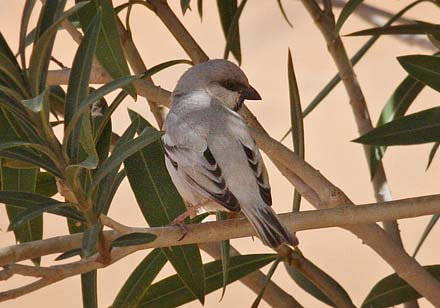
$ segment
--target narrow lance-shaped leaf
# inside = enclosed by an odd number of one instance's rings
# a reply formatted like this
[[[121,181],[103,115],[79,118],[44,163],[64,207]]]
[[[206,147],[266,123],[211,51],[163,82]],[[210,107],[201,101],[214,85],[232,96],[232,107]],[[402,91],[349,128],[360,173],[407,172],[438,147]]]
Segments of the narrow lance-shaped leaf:
[[[155,249],[149,253],[130,275],[119,292],[112,305],[113,308],[126,308],[137,307],[138,303],[155,278],[163,268],[167,261],[167,259],[160,249]]]
[[[437,91],[440,92],[440,58],[435,56],[419,55],[412,55],[406,56],[398,57],[398,61],[407,72],[413,77],[418,80]]]
[[[203,15],[203,0],[197,0],[197,7],[199,16],[202,21]]]
[[[237,0],[233,0],[227,1],[217,0],[217,4],[221,22],[222,28],[226,39],[227,39],[225,51],[224,58],[227,58],[228,53],[232,51],[232,53],[239,63],[241,63],[241,50],[239,30],[238,19],[241,13],[240,11],[234,26],[233,21],[238,9],[237,6]],[[242,0],[242,3],[246,3],[246,0]]]
[[[96,251],[96,247],[99,236],[100,230],[101,232],[102,226],[98,223],[94,223],[93,225],[89,226],[85,229],[83,238],[82,243],[82,256],[84,257],[88,257],[92,256],[95,252]]]
[[[135,232],[136,233],[129,233],[115,239],[112,243],[112,247],[125,247],[129,246],[146,244],[154,241],[157,237],[156,234]]]
[[[428,170],[433,160],[438,149],[440,145],[439,141],[438,143],[437,141],[433,146],[429,154],[428,161],[427,165],[426,170]]]
[[[19,52],[22,69],[25,70],[27,69],[25,51],[26,45],[26,41],[25,43],[26,38],[27,30],[29,22],[36,0],[26,0],[23,10],[21,20],[19,39]]]
[[[335,29],[335,33],[338,35],[343,25],[348,18],[354,11],[363,1],[364,0],[349,0],[344,6],[340,14],[336,23]]]
[[[25,209],[22,211],[11,220],[9,225],[8,230],[16,230],[26,224],[30,222],[34,219],[40,217],[45,212],[51,212],[49,211],[61,213],[64,211],[59,211],[60,208],[65,207],[71,207],[75,204],[59,202],[48,204],[39,204],[35,206]],[[63,213],[69,213],[68,210]]]
[[[405,114],[418,95],[424,87],[424,84],[416,80],[410,76],[407,76],[399,85],[395,90],[387,101],[382,111],[376,126],[377,127],[401,117]],[[370,165],[369,163],[371,178],[373,178],[376,172],[378,165],[385,153],[387,147],[381,146],[383,147],[370,147],[371,154],[370,155]]]
[[[346,36],[359,36],[378,35],[376,34],[385,35],[406,35],[429,34],[433,34],[435,35],[440,33],[440,25],[423,22],[418,22],[420,23],[389,26],[377,27],[355,32],[349,34]]]
[[[283,17],[288,25],[292,28],[293,28],[293,26],[291,22],[289,20],[283,6],[282,1],[283,0],[277,0],[278,5]]]
[[[297,269],[295,267],[285,263],[286,269],[289,275],[297,284],[300,287],[305,291],[320,301],[332,307],[336,307],[336,306],[329,297],[322,292],[319,287],[315,284]],[[342,286],[338,282],[325,272],[312,263],[309,264],[314,267],[314,271],[318,273],[321,278],[326,281],[326,283],[333,285],[334,289],[339,293],[339,295],[345,298],[346,302],[352,302],[349,296]]]
[[[38,40],[34,45],[30,59],[29,70],[29,77],[31,85],[32,94],[36,95],[40,93],[40,89],[43,89],[46,85],[46,80],[48,60],[52,49],[55,33],[56,34],[58,26],[69,16],[73,14],[85,4],[80,4],[71,8],[64,13],[51,24],[41,35]],[[59,1],[61,5],[61,3],[66,1]],[[55,1],[48,1],[51,2],[57,2]]]
[[[128,158],[124,161],[124,165],[130,185],[135,195],[138,204],[146,220],[150,226],[162,226],[170,224],[176,216],[184,212],[186,208],[180,196],[174,186],[169,176],[165,166],[163,149],[160,141],[157,140]],[[184,283],[199,300],[203,303],[205,293],[204,274],[200,252],[196,244],[161,249],[171,263]],[[151,126],[148,122],[131,110],[130,113],[131,121],[140,120],[139,129],[144,129]]]
[[[120,78],[112,81],[102,86],[88,95],[87,98],[83,99],[76,109],[75,113],[72,117],[70,121],[67,125],[65,129],[63,140],[63,147],[66,147],[66,143],[69,138],[77,125],[83,114],[90,110],[93,104],[100,100],[101,98],[115,90],[122,87],[135,80],[140,78],[142,75],[137,75],[133,76],[129,76]]]
[[[119,164],[129,157],[147,146],[152,143],[158,140],[163,133],[155,131],[149,130],[145,130],[136,138],[125,143],[125,147],[120,149],[114,149],[111,156],[106,160],[102,164],[96,172],[91,186],[89,189],[89,193],[94,191],[94,190],[105,176]]]
[[[229,278],[228,276],[229,272],[230,254],[230,241],[228,240],[224,240],[220,242],[221,259],[222,263],[223,277],[223,285],[221,299],[224,297]],[[227,215],[226,213],[221,211],[217,211],[216,214],[217,221],[221,221],[227,219]]]
[[[90,272],[82,274],[81,277],[81,284],[82,296],[83,308],[98,308],[97,282],[97,270],[95,270]]]
[[[304,110],[303,115],[304,118],[311,113],[338,84],[341,80],[339,74],[336,74],[326,85],[315,97]],[[367,52],[371,48],[381,35],[380,34],[376,34],[369,39],[354,55],[350,60],[354,67]],[[404,14],[409,10],[421,3],[426,2],[430,2],[430,0],[419,0],[411,3],[405,7],[400,11],[390,18],[384,26],[388,26],[397,20]],[[283,141],[291,131],[291,127],[280,140]]]
[[[71,207],[64,203],[54,199],[41,195],[33,193],[28,192],[16,191],[0,191],[0,203],[8,204],[15,208],[22,210],[26,210],[36,208],[41,206],[50,205],[61,205],[47,208],[44,210],[49,213],[74,219],[78,221],[82,221],[84,220],[81,214],[75,208]]]
[[[300,97],[291,54],[290,50],[289,48],[288,55],[288,74],[289,92],[290,104],[291,122],[293,143],[294,147],[294,151],[300,158],[305,159],[305,152],[304,129],[302,111]],[[292,211],[294,212],[298,212],[300,208],[301,196],[295,188],[294,193],[294,197]]]
[[[176,307],[195,300],[196,296],[184,285],[178,275],[173,275],[158,282],[152,285],[147,290],[138,304],[137,308],[149,308],[153,307],[168,308]],[[263,267],[276,259],[276,254],[251,254],[231,257],[229,271],[229,284]],[[221,261],[217,260],[204,265],[205,273],[206,293],[208,294],[222,287],[223,282],[222,265]]]
[[[185,15],[185,14],[188,9],[191,10],[190,5],[190,0],[180,0],[181,10],[182,10],[182,14]]]
[[[102,20],[101,27],[97,43],[96,55],[99,61],[114,79],[130,75],[130,73],[125,57],[117,27],[115,12],[111,0],[106,1],[99,1],[99,8],[97,5],[98,1],[93,1],[78,12],[81,25],[83,30],[88,29],[96,13],[102,10]],[[125,90],[134,98],[136,98],[136,92],[134,86],[130,84],[125,86]],[[82,2],[85,0],[76,0],[76,2]]]
[[[362,304],[361,308],[378,307],[390,307],[421,298],[420,294],[410,286],[396,274],[393,274],[384,278],[377,283],[370,292]],[[423,266],[423,268],[429,272],[435,279],[440,280],[440,265]]]
[[[376,128],[353,141],[365,144],[378,145],[404,145],[417,144],[440,141],[440,107],[435,107],[400,118]]]
[[[66,97],[65,109],[64,114],[66,128],[78,110],[81,102],[87,97],[89,90],[89,79],[96,47],[100,24],[101,14],[98,12],[92,23],[91,23],[84,36],[74,58],[70,75]],[[70,139],[64,138],[63,142],[67,147],[67,153],[72,163],[77,163],[78,159],[80,127],[75,127],[75,128]]]
[[[3,166],[4,159],[0,159],[1,190],[0,194],[4,194],[6,190],[10,191],[27,192],[35,192],[35,185],[37,180],[38,168],[28,169],[22,169],[10,168]],[[14,228],[14,235],[17,242],[22,243],[29,242],[42,239],[43,231],[43,218],[41,214],[34,216],[32,220],[28,220],[22,223],[19,228]],[[23,213],[23,209],[15,207],[10,203],[5,202],[6,210],[10,224]],[[35,263],[39,264],[40,260],[39,258],[34,260]]]
[[[265,290],[273,275],[281,260],[280,258],[279,258],[275,260],[265,277],[263,285],[257,297],[253,303],[251,307],[252,308],[257,308],[259,305],[264,294]]]
[[[440,217],[440,214],[433,214],[431,218],[419,240],[415,249],[412,256],[414,259],[428,236],[438,221]]]
[[[119,292],[112,305],[112,308],[126,308],[137,307],[139,301],[145,293],[164,266],[167,261],[167,257],[163,254],[161,249],[155,249],[145,257],[145,258],[130,275]],[[199,223],[208,216],[208,212],[195,217],[190,221],[193,223]]]

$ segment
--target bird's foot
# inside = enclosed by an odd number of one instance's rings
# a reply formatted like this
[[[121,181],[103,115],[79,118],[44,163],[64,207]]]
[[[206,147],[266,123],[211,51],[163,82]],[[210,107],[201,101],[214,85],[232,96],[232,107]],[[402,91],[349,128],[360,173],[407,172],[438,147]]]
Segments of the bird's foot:
[[[176,217],[171,223],[172,226],[178,226],[182,231],[182,236],[177,240],[180,241],[186,236],[186,235],[189,231],[185,223],[184,222],[187,217],[189,217],[193,216],[197,214],[198,208],[197,206],[191,206],[193,207],[189,207],[188,210]]]

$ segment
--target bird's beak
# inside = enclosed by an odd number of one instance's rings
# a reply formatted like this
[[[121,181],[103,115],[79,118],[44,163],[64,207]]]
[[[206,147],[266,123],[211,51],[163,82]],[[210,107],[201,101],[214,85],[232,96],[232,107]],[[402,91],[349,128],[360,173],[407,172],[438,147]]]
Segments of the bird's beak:
[[[240,95],[242,99],[249,100],[260,100],[262,99],[260,95],[252,86],[249,86],[244,88],[240,91]]]

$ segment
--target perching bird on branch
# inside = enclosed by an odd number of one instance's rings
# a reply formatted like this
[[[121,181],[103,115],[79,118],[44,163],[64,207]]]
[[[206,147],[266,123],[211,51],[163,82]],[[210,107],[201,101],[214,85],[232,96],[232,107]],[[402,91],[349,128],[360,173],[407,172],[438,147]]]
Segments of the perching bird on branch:
[[[219,210],[236,212],[241,211],[247,218],[264,244],[275,249],[283,244],[297,246],[298,240],[280,222],[272,208],[271,192],[267,172],[259,150],[251,136],[248,127],[237,112],[243,104],[244,100],[261,100],[260,94],[249,84],[247,77],[240,68],[228,60],[212,60],[196,65],[186,71],[179,80],[171,98],[171,108],[165,121],[164,128],[166,132],[163,139],[166,156],[166,167],[181,196],[193,207],[177,219],[178,223],[191,213],[202,207],[207,211]]]

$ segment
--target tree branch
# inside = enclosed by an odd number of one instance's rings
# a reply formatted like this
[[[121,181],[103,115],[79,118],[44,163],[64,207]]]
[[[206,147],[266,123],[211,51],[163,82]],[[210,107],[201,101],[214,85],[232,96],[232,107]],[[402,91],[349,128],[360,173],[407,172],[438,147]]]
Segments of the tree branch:
[[[368,109],[362,92],[341,39],[334,31],[334,22],[331,17],[321,10],[314,0],[302,0],[304,5],[314,20],[326,41],[329,52],[333,58],[345,87],[348,94],[360,135],[364,134],[373,128]],[[404,251],[396,221],[384,221],[384,227],[389,232],[396,244],[394,253],[397,254],[397,250],[402,250],[401,259],[402,264],[399,264],[393,260],[393,251],[389,251],[389,247],[385,247],[383,244],[376,241],[375,236],[380,236],[383,232],[375,228],[371,228],[370,234],[364,229],[357,227],[350,229],[356,234],[363,239],[366,244],[377,247],[376,251],[380,253],[383,258],[395,269],[398,274],[433,303],[440,303],[437,295],[440,290],[440,283],[426,272],[420,266],[415,260],[411,261],[409,257]],[[376,173],[372,181],[377,201],[391,201],[391,195],[382,163],[383,162],[379,162]],[[370,155],[370,146],[364,146],[364,151],[368,162]],[[426,288],[426,284],[429,280],[434,284]],[[412,275],[407,273],[413,271]],[[401,266],[406,263],[408,266]]]
[[[281,220],[291,232],[340,226],[347,229],[353,228],[385,219],[409,218],[440,213],[438,205],[440,201],[440,195],[427,196],[398,200],[390,202],[361,205],[356,206],[348,205],[335,208],[309,211],[303,211],[299,213],[287,213],[278,215]],[[248,221],[244,218],[230,219],[219,222],[209,222],[198,224],[188,225],[188,233],[180,242],[181,232],[179,227],[173,226],[146,228],[132,227],[116,228],[122,233],[112,230],[103,232],[108,241],[112,241],[120,235],[135,232],[145,232],[157,235],[157,239],[153,242],[144,245],[134,246],[138,250],[152,248],[175,246],[198,243],[213,242],[229,239],[255,236],[255,232]],[[0,267],[10,264],[47,255],[64,252],[81,247],[82,239],[82,233],[60,236],[47,239],[19,244],[0,248]]]

